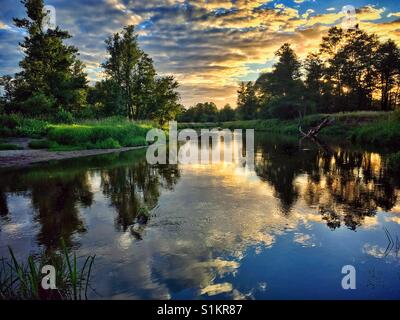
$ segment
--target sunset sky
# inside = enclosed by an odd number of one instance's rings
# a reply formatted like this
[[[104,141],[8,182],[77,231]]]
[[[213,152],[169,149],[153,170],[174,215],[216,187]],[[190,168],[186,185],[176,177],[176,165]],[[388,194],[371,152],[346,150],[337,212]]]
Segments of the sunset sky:
[[[105,60],[105,50],[104,39],[124,26],[130,24],[137,25],[140,45],[154,60],[160,74],[173,74],[179,80],[182,102],[186,107],[198,102],[213,101],[220,107],[227,103],[235,106],[237,85],[239,81],[256,79],[259,73],[269,69],[273,64],[274,52],[285,42],[291,42],[299,56],[303,58],[309,52],[317,49],[323,34],[331,25],[340,25],[342,6],[351,5],[357,8],[357,18],[361,28],[370,32],[375,32],[383,38],[392,38],[400,44],[400,1],[326,0],[286,0],[282,1],[210,0],[70,0],[49,0],[44,3],[56,7],[57,23],[73,35],[71,42],[80,49],[80,58],[86,65],[89,78],[93,82],[102,78],[100,63]],[[12,24],[12,17],[24,17],[24,9],[21,3],[15,0],[0,0],[0,74],[12,74],[18,71],[18,62],[22,55],[17,43],[23,39],[23,33]]]

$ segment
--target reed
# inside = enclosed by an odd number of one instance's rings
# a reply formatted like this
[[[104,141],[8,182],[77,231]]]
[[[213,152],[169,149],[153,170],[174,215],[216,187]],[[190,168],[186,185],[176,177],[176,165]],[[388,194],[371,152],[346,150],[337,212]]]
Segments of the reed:
[[[89,256],[84,259],[82,265],[75,252],[71,254],[62,239],[62,247],[60,251],[52,254],[43,254],[38,257],[29,256],[26,262],[19,262],[10,246],[9,248],[9,258],[0,258],[0,300],[6,300],[77,300],[88,299],[88,290],[90,287],[90,280],[94,264],[95,256]],[[57,289],[53,290],[44,290],[41,286],[41,281],[44,276],[41,272],[43,265],[53,265],[56,271],[56,283]]]

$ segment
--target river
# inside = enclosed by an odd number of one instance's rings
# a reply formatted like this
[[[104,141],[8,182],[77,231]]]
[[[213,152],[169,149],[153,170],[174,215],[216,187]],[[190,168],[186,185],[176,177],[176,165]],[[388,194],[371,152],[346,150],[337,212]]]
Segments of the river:
[[[300,146],[296,139],[257,134],[255,141],[255,170],[249,170],[246,165],[234,163],[159,165],[149,165],[146,161],[146,151],[142,150],[54,162],[23,169],[5,169],[0,172],[0,256],[8,256],[7,246],[11,246],[19,259],[26,258],[30,254],[60,250],[60,238],[81,257],[96,254],[90,299],[336,299],[400,299],[399,235],[400,231],[400,178],[387,172],[383,153],[335,145],[319,146],[310,142]],[[344,290],[341,284],[344,265],[353,265],[356,271],[356,290]],[[138,223],[137,216],[143,206],[150,210],[150,219],[145,223]]]

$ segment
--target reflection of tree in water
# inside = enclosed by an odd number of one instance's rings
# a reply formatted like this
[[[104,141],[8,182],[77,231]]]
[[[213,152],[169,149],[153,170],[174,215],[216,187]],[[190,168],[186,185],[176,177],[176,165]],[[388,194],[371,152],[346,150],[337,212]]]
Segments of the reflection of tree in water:
[[[134,223],[139,209],[144,205],[151,210],[156,206],[160,193],[161,188],[172,189],[179,178],[179,172],[177,166],[149,166],[145,160],[145,153],[139,152],[105,155],[92,158],[75,159],[41,167],[32,168],[24,170],[9,170],[0,173],[0,216],[9,219],[12,214],[9,210],[7,202],[7,194],[14,194],[30,198],[35,214],[34,218],[40,226],[37,238],[38,243],[48,250],[60,248],[60,240],[64,239],[67,246],[73,246],[73,234],[86,232],[85,226],[80,215],[80,207],[90,207],[93,203],[93,195],[91,187],[90,173],[97,173],[90,168],[97,167],[103,168],[100,172],[102,180],[103,192],[110,196],[111,201],[118,213],[117,226],[124,230]]]
[[[60,239],[64,239],[67,246],[72,246],[72,235],[77,232],[82,233],[86,231],[84,224],[79,214],[79,205],[85,207],[91,207],[93,200],[93,195],[90,189],[86,173],[80,173],[64,179],[66,177],[45,179],[32,185],[32,190],[31,194],[32,204],[37,213],[35,219],[41,224],[41,230],[38,235],[38,241],[49,249],[60,248]]]
[[[282,212],[285,214],[289,214],[290,210],[297,200],[299,195],[299,188],[293,183],[299,174],[303,171],[305,166],[309,166],[312,158],[312,154],[310,151],[299,156],[298,145],[296,140],[268,140],[262,142],[264,143],[257,148],[257,154],[262,154],[262,157],[256,161],[256,173],[261,179],[271,184],[274,188],[276,197],[280,200]]]
[[[101,174],[102,180],[102,185],[103,193],[111,199],[111,203],[116,209],[118,213],[116,221],[116,227],[125,231],[136,222],[140,209],[144,207],[151,210],[157,205],[160,194],[160,188],[172,189],[179,178],[179,171],[177,166],[165,166],[167,165],[152,166],[148,165],[146,161],[142,160],[135,163],[127,167],[121,167],[108,170],[103,170]]]
[[[1,185],[0,188],[0,217],[7,217],[9,213],[9,211],[7,201],[7,197]]]
[[[331,154],[321,153],[317,155],[317,162],[318,166],[309,173],[306,189],[304,196],[307,204],[311,206],[318,206],[322,215],[324,220],[326,220],[329,227],[334,229],[339,227],[343,224],[353,230],[362,225],[365,217],[370,217],[375,216],[378,208],[388,211],[392,209],[397,200],[395,187],[386,173],[380,156],[376,154],[370,153],[345,151],[340,149],[335,151]]]
[[[343,149],[318,151],[315,147],[305,151],[299,151],[295,140],[268,139],[259,141],[257,153],[262,155],[256,160],[256,171],[260,178],[271,184],[281,202],[282,210],[285,214],[289,213],[292,207],[301,195],[308,205],[312,207],[318,207],[321,214],[329,227],[334,229],[344,225],[353,230],[364,223],[364,217],[374,217],[379,208],[389,212],[397,202],[396,191],[397,183],[387,173],[379,155],[373,153],[341,150]],[[296,185],[295,180],[303,174],[307,175],[304,191],[300,192],[300,187]]]
[[[72,245],[72,237],[75,232],[85,232],[85,227],[79,215],[79,210],[78,205],[88,207],[92,205],[93,197],[85,172],[63,172],[52,170],[31,169],[33,170],[20,172],[16,171],[5,172],[1,175],[2,187],[0,191],[0,205],[2,214],[9,214],[6,199],[5,192],[26,196],[30,197],[35,214],[34,218],[39,224],[41,228],[37,236],[39,244],[44,245],[47,250],[55,249],[60,247],[60,241],[62,237],[68,247]]]

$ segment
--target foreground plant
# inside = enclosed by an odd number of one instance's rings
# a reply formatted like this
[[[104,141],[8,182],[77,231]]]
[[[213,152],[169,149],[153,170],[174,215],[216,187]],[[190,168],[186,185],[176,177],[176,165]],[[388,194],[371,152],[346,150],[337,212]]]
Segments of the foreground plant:
[[[48,255],[43,253],[40,257],[29,256],[26,263],[18,261],[12,249],[9,246],[9,258],[0,258],[0,300],[78,300],[87,299],[87,295],[90,284],[90,278],[95,256],[90,256],[85,259],[81,267],[78,263],[77,253],[71,254],[62,240],[62,251]],[[50,266],[54,267],[55,273],[56,289],[44,289],[42,285],[42,280],[46,275],[41,273],[44,266]]]

